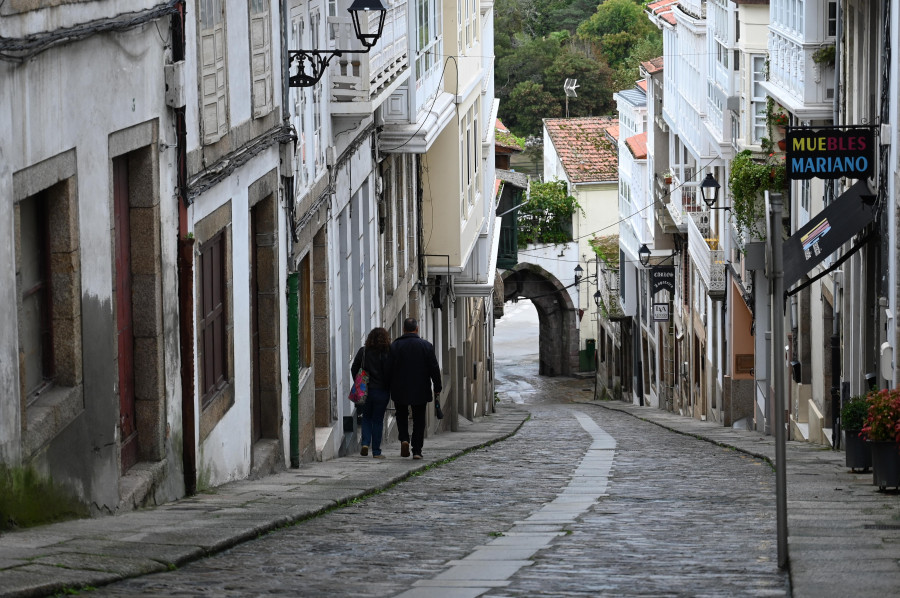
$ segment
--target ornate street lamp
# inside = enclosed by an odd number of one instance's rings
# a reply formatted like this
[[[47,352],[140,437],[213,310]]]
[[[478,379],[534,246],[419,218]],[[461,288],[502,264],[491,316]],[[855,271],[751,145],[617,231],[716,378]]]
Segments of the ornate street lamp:
[[[651,254],[651,250],[647,246],[646,244],[643,244],[639,250],[638,255],[640,263],[646,268],[649,264]]]
[[[705,204],[710,208],[716,203],[720,186],[716,179],[715,179],[711,173],[707,173],[705,178],[700,186],[702,197]]]
[[[368,53],[382,35],[387,10],[380,0],[354,0],[348,10],[351,15],[355,35],[365,49],[360,50],[288,50],[288,61],[292,72],[296,69],[296,74],[289,76],[289,87],[310,87],[314,85],[320,80],[332,58],[341,56],[345,53],[352,54]],[[365,32],[360,22],[361,14],[378,13],[378,25],[374,34]]]
[[[574,276],[575,283],[578,284],[580,281],[582,277],[583,273],[583,268],[579,265],[581,264],[577,264],[574,270],[575,273]]]
[[[594,301],[597,308],[599,309],[602,301],[602,295],[598,289],[593,295]]]

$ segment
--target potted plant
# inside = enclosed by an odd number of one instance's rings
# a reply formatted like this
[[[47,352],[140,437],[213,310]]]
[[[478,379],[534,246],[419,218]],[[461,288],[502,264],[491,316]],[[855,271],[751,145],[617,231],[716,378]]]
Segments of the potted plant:
[[[764,138],[761,143],[766,157],[757,157],[749,150],[743,150],[732,159],[728,183],[732,201],[731,215],[738,231],[746,231],[760,240],[765,239],[765,209],[763,198],[763,191],[783,191],[786,187],[786,167],[784,156],[775,154],[772,142]]]
[[[859,470],[866,472],[871,466],[871,452],[865,440],[861,435],[865,423],[868,410],[868,403],[865,395],[859,395],[851,398],[844,404],[840,411],[841,425],[845,434],[845,455],[846,465],[852,471]]]
[[[834,44],[830,44],[819,48],[812,55],[812,60],[817,64],[827,66],[834,66],[836,58],[836,48]]]
[[[862,431],[871,449],[873,476],[873,483],[883,490],[887,487],[900,488],[900,388],[870,392],[867,396],[868,407],[865,425]]]
[[[662,174],[663,178],[666,185],[668,185],[672,183],[672,176],[673,178],[672,171],[669,169]]]

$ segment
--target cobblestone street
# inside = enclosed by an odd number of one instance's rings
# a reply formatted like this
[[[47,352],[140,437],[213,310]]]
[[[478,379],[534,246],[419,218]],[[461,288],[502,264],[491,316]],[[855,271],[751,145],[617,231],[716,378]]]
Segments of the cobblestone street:
[[[522,399],[532,415],[519,432],[509,439],[435,467],[376,495],[175,570],[98,588],[97,596],[166,595],[242,596],[272,594],[315,596],[519,596],[610,595],[766,596],[787,594],[787,576],[776,567],[772,469],[760,460],[593,405],[572,404],[573,400],[589,397],[586,382],[572,379],[529,379],[522,377],[533,389]],[[392,445],[388,460],[401,458]]]
[[[535,513],[565,488],[592,440],[574,415],[584,413],[615,438],[617,446],[608,491],[575,523],[541,528],[559,534],[533,557],[534,563],[513,573],[508,586],[493,588],[487,596],[634,595],[785,595],[786,578],[775,565],[772,471],[764,463],[730,450],[670,432],[619,413],[590,406],[574,406],[561,402],[532,405],[532,417],[515,437],[430,470],[377,495],[173,571],[100,588],[98,596],[207,594],[227,597],[279,593],[302,595],[393,596],[433,577]],[[544,384],[558,396],[580,392],[569,380]]]

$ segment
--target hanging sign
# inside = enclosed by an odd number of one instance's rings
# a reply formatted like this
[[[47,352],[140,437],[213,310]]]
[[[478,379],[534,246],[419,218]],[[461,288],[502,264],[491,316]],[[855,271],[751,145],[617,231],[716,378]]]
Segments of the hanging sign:
[[[655,295],[659,290],[668,290],[673,296],[675,292],[675,270],[674,266],[656,266],[650,269],[651,287],[651,295]]]
[[[823,261],[843,244],[874,220],[873,199],[866,181],[862,180],[856,183],[785,241],[783,246],[784,268],[784,285],[787,289],[815,266]]]
[[[667,301],[666,303],[652,303],[652,317],[653,321],[669,321],[670,317],[670,305]]]
[[[855,179],[869,178],[874,175],[875,149],[874,129],[867,127],[852,127],[848,128],[791,129],[786,132],[786,177],[790,180],[813,179],[834,179],[844,177]]]

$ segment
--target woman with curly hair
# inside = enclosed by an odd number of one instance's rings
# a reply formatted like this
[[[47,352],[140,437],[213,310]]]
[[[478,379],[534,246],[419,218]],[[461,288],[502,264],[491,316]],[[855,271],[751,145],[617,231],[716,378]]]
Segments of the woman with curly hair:
[[[390,349],[390,338],[387,330],[381,327],[375,327],[368,335],[364,345],[356,354],[351,365],[351,378],[355,379],[359,370],[364,369],[368,374],[368,388],[366,401],[362,408],[361,443],[360,455],[367,456],[371,445],[373,458],[383,459],[381,447],[384,417],[390,397],[391,356]]]

